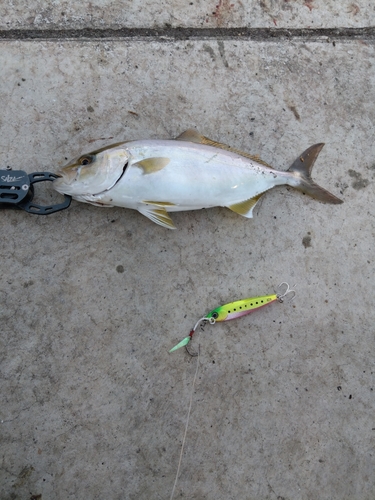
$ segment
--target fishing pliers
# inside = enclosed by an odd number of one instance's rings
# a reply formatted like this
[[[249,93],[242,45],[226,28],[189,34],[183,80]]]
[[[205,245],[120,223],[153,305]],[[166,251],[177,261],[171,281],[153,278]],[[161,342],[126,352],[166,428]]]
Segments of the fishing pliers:
[[[60,211],[69,207],[71,202],[71,196],[64,194],[64,201],[59,204],[43,206],[33,203],[34,193],[34,184],[43,181],[53,181],[59,176],[49,172],[37,172],[29,174],[21,170],[11,170],[9,166],[6,170],[0,170],[0,208],[13,208],[25,210],[26,212],[41,215],[46,215]]]

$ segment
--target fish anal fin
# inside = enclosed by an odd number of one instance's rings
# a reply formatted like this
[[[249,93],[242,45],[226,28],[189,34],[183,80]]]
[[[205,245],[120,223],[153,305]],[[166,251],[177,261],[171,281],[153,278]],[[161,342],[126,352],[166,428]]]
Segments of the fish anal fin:
[[[160,206],[154,205],[150,205],[146,204],[138,207],[138,211],[143,215],[147,217],[152,221],[168,229],[176,229],[176,228],[172,220],[168,214],[165,208]]]
[[[256,204],[264,193],[260,193],[262,194],[257,195],[254,197],[243,201],[232,205],[227,207],[228,208],[234,212],[238,214],[248,218],[252,218],[253,214],[253,210]]]
[[[196,143],[210,146],[229,151],[257,162],[269,168],[273,168],[268,164],[260,159],[259,155],[252,155],[248,153],[232,147],[228,145],[215,141],[206,137],[202,135],[198,132],[193,129],[188,129],[176,138],[176,140]]]
[[[143,170],[143,174],[146,175],[160,171],[170,163],[170,159],[169,158],[159,157],[153,157],[151,158],[147,158],[143,160],[137,162],[133,164],[135,166],[142,169]]]

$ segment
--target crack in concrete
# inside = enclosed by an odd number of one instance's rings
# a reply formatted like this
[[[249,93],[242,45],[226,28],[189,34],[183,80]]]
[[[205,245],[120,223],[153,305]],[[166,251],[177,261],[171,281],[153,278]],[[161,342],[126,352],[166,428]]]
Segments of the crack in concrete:
[[[118,29],[112,28],[48,29],[18,29],[0,30],[0,40],[52,40],[76,40],[87,39],[91,40],[100,39],[132,39],[150,41],[190,40],[215,39],[227,40],[236,39],[246,39],[260,41],[276,41],[288,39],[294,40],[299,39],[306,41],[322,41],[329,42],[333,40],[375,40],[375,27],[351,28],[344,27],[338,28],[294,28],[290,29],[284,28],[250,28],[246,27],[226,28],[163,27],[157,28],[128,28],[124,27]]]
[[[19,410],[18,414],[15,417],[7,419],[1,420],[0,421],[1,424],[12,422],[20,417],[20,415],[24,412],[29,410],[35,405],[39,402],[37,401],[35,401],[35,402],[28,406]]]

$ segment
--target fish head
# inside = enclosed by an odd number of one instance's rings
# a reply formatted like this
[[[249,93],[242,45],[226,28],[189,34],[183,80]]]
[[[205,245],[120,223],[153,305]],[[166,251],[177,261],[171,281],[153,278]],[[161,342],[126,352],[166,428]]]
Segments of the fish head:
[[[87,154],[82,155],[69,162],[66,166],[63,167],[55,174],[59,177],[53,182],[53,186],[59,193],[70,195],[78,200],[85,201],[85,196],[90,196],[99,194],[112,188],[118,181],[124,173],[128,163],[130,155],[125,146],[125,143],[118,143]]]

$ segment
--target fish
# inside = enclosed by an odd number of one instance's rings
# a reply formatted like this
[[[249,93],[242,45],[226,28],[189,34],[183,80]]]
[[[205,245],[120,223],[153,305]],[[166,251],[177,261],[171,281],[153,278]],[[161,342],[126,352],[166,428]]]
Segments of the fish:
[[[225,207],[246,218],[252,218],[254,208],[264,193],[276,186],[285,185],[290,186],[320,201],[333,204],[339,204],[343,201],[316,184],[311,177],[311,171],[324,143],[315,144],[302,153],[286,171],[274,169],[258,157],[208,138],[193,129],[189,129],[174,139],[165,140],[145,139],[117,143],[102,148],[74,159],[56,173],[57,179],[53,181],[53,186],[59,193],[69,195],[75,200],[101,207],[123,207],[137,210],[152,221],[168,229],[176,229],[169,214],[174,212],[216,207]]]

